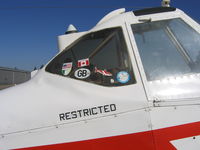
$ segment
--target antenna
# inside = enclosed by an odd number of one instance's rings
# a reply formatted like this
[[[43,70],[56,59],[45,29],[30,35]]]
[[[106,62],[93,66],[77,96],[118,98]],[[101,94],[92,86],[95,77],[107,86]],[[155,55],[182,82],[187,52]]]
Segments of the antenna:
[[[170,7],[170,0],[162,0],[162,7]]]
[[[64,33],[67,34],[79,32],[77,30],[74,26],[75,25],[70,24],[68,27],[67,31]]]

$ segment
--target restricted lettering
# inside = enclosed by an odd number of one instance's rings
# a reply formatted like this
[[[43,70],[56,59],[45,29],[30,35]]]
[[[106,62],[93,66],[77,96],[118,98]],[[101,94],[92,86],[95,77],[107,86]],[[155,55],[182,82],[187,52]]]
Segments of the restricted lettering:
[[[113,112],[117,110],[116,104],[111,104],[109,105],[100,106],[84,109],[79,110],[63,113],[59,114],[59,118],[61,122],[62,121],[73,119],[84,117],[97,115],[99,114],[103,114]]]

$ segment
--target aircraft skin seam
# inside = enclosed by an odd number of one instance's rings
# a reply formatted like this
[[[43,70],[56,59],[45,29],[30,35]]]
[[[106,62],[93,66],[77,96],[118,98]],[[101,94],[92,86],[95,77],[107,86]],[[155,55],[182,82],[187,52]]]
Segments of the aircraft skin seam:
[[[120,115],[132,112],[141,111],[141,110],[148,111],[150,110],[150,107],[143,107],[145,108],[130,110],[118,113],[116,113],[109,115],[97,117],[88,119],[83,119],[78,121],[68,122],[70,123],[65,123],[57,124],[49,126],[40,127],[32,129],[20,131],[2,134],[0,134],[0,136],[5,138],[7,136],[17,134],[22,134],[24,133],[37,131],[41,129],[57,128],[60,126],[70,125],[71,124],[83,122],[87,122],[87,121],[99,119],[109,117],[111,116],[116,117],[119,115]]]
[[[130,110],[118,113],[116,113],[109,115],[97,117],[94,118],[84,119],[78,121],[74,121],[67,123],[55,124],[55,125],[40,127],[32,129],[20,131],[8,133],[3,134],[5,133],[0,134],[1,137],[5,138],[7,136],[17,134],[21,134],[29,132],[32,132],[44,129],[55,128],[59,128],[61,126],[69,125],[71,124],[83,122],[87,122],[87,121],[99,119],[109,117],[111,116],[116,117],[119,115],[122,115],[128,113],[139,111],[143,110],[147,112],[152,111],[150,110],[157,107],[168,108],[180,107],[195,106],[199,106],[199,104],[190,104],[192,105],[184,104],[186,105],[176,104],[178,105],[174,105],[158,106],[158,105],[146,107],[139,109]]]

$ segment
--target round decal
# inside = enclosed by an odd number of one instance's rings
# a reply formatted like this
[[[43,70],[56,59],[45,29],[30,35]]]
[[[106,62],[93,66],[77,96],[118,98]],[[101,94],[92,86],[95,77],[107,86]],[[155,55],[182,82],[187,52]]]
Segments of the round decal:
[[[124,71],[122,71],[118,73],[117,76],[117,81],[121,83],[126,83],[130,80],[130,76],[128,72]]]
[[[75,77],[79,79],[85,79],[89,77],[91,73],[89,69],[83,68],[76,70],[74,74]]]
[[[72,62],[68,63],[64,63],[62,67],[62,73],[65,77],[66,76],[71,72],[72,68]]]
[[[113,83],[111,84],[115,83],[114,79],[110,79],[110,83]]]

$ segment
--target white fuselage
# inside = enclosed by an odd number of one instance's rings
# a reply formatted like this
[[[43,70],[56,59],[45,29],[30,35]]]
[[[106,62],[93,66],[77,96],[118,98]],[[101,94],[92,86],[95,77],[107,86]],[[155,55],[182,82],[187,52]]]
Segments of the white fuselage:
[[[59,47],[61,52],[74,41],[86,34],[102,30],[107,28],[120,27],[122,28],[134,72],[136,83],[131,85],[116,87],[106,87],[70,78],[63,77],[45,71],[45,67],[41,70],[29,81],[23,84],[4,90],[0,91],[0,150],[27,148],[31,150],[53,149],[81,149],[98,150],[107,149],[112,150],[117,149],[164,150],[174,150],[175,146],[178,150],[184,150],[189,144],[190,150],[196,150],[198,143],[190,139],[194,137],[199,138],[200,132],[200,75],[186,75],[179,78],[170,78],[166,80],[147,81],[145,73],[132,30],[131,29],[131,24],[142,23],[138,20],[147,20],[156,21],[177,18],[181,18],[200,33],[199,25],[181,11],[177,9],[177,11],[136,16],[131,12],[125,13],[121,10],[116,14],[108,16],[88,32],[78,33],[59,36]],[[188,145],[183,146],[187,141]]]

